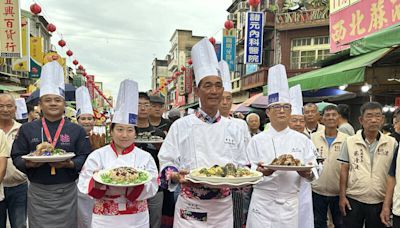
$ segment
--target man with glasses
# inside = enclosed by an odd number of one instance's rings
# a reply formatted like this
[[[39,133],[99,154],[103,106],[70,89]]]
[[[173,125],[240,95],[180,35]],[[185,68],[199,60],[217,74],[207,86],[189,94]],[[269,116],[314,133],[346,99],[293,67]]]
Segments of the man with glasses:
[[[264,174],[264,180],[253,186],[254,191],[251,200],[247,222],[247,227],[251,228],[268,227],[293,228],[301,227],[299,220],[299,198],[298,193],[300,189],[300,184],[302,179],[309,181],[314,180],[314,176],[315,170],[310,170],[294,172],[290,171],[276,171],[264,167],[264,164],[270,164],[273,160],[281,155],[288,154],[299,160],[304,164],[316,164],[315,155],[315,148],[312,143],[305,135],[293,130],[288,127],[291,112],[291,108],[287,78],[285,68],[282,64],[270,68],[268,74],[268,101],[267,114],[271,122],[270,130],[259,133],[250,140],[247,150],[252,169],[256,169]]]
[[[322,131],[324,131],[325,126],[319,123],[320,117],[320,113],[319,113],[317,105],[313,103],[307,103],[304,107],[305,127],[304,133],[310,137],[311,134],[315,132]]]
[[[363,227],[364,223],[366,228],[374,228],[385,227],[380,218],[380,214],[385,196],[388,172],[397,143],[395,139],[379,132],[384,120],[382,112],[382,106],[376,102],[369,102],[362,105],[360,109],[361,116],[358,118],[363,128],[353,136],[348,137],[342,146],[341,152],[337,160],[341,162],[340,181],[339,205],[341,213],[344,217],[344,227]]]

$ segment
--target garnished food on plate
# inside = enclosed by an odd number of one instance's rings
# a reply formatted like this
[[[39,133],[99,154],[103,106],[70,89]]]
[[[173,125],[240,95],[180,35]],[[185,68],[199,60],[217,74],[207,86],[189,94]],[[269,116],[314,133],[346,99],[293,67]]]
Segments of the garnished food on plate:
[[[142,133],[138,133],[136,139],[138,141],[162,141],[163,139],[162,137],[154,135],[152,135],[152,132],[140,132]]]
[[[136,184],[143,183],[147,181],[149,177],[147,173],[135,169],[131,167],[118,167],[120,168],[115,168],[107,171],[103,173],[100,175],[101,179],[101,181],[105,184],[123,185]]]
[[[282,154],[284,155],[280,155],[277,159],[276,157],[271,163],[271,165],[291,166],[303,166],[305,165],[301,163],[299,159],[295,159],[292,154]]]
[[[242,168],[243,167],[236,167],[233,163],[229,163],[222,167],[218,165],[214,165],[213,167],[209,168],[204,168],[200,169],[199,174],[200,175],[209,177],[213,176],[220,177],[232,178],[236,177],[240,177],[253,176],[253,174],[250,169],[246,167]]]
[[[31,156],[50,156],[59,155],[63,155],[67,153],[65,150],[61,149],[57,149],[51,144],[47,142],[42,142],[44,143],[41,143],[36,146],[36,151],[33,152],[28,155]]]

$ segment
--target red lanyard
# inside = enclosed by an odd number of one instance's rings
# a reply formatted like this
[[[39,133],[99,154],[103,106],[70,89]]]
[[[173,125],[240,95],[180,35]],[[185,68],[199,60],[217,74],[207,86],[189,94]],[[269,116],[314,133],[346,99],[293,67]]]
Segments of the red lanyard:
[[[59,125],[55,135],[54,138],[54,140],[52,139],[45,120],[46,119],[42,118],[42,123],[43,129],[45,133],[47,139],[49,143],[53,145],[55,147],[59,137],[65,121],[63,117]]]

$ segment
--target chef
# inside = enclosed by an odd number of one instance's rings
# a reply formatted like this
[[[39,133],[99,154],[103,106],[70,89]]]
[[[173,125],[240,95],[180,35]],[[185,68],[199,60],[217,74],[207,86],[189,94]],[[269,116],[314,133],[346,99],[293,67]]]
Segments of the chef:
[[[298,132],[288,128],[289,119],[291,112],[291,107],[289,95],[289,91],[285,67],[279,64],[269,69],[268,76],[268,101],[267,114],[271,122],[271,126],[269,130],[258,134],[251,139],[247,148],[247,152],[253,169],[264,173],[264,180],[258,184],[253,186],[254,189],[250,205],[247,223],[247,227],[252,228],[257,228],[261,227],[270,228],[295,228],[299,227],[299,203],[298,194],[302,178],[310,182],[314,179],[315,171],[275,171],[263,167],[263,163],[270,164],[274,159],[284,154],[291,154],[294,158],[298,159],[304,164],[316,164],[315,155],[315,148],[310,140],[304,135]]]
[[[238,125],[226,118],[221,116],[218,110],[224,90],[215,50],[211,43],[205,38],[192,47],[192,53],[193,69],[195,74],[196,86],[195,91],[201,102],[201,107],[194,114],[181,118],[173,123],[158,155],[160,163],[162,185],[167,185],[168,189],[172,191],[177,187],[178,182],[182,182],[180,194],[175,207],[174,226],[179,228],[196,227],[233,227],[232,199],[229,188],[209,188],[205,186],[192,184],[184,181],[182,176],[190,170],[202,167],[210,167],[214,165],[219,165],[223,166],[228,163],[241,164],[247,163],[242,132]]]
[[[94,118],[92,106],[91,99],[88,89],[84,86],[80,86],[82,87],[77,88],[75,92],[76,102],[76,106],[77,114],[76,112],[77,120],[78,124],[82,126],[85,130],[87,135],[86,137],[89,138],[93,129],[94,125]],[[78,197],[77,206],[78,212],[77,216],[78,220],[78,228],[85,228],[90,227],[91,222],[92,218],[92,214],[94,203],[93,198],[79,191],[79,185],[78,187]],[[93,148],[93,143],[91,139],[90,142],[93,150],[98,148]]]
[[[53,228],[76,227],[76,208],[77,190],[75,181],[87,156],[90,152],[90,145],[86,137],[85,130],[81,127],[72,123],[63,117],[65,107],[64,90],[65,90],[63,69],[56,61],[52,61],[43,66],[41,76],[40,97],[39,104],[43,113],[43,118],[38,120],[27,123],[21,126],[15,140],[14,141],[11,154],[16,167],[27,175],[30,182],[28,189],[28,215],[29,227]],[[52,163],[36,163],[22,159],[22,156],[30,153],[36,150],[36,146],[42,142],[47,142],[51,144],[56,148],[62,149],[68,152],[74,152],[76,156],[73,158],[65,161]]]
[[[116,227],[121,228],[149,228],[149,214],[148,210],[147,199],[155,195],[158,189],[158,184],[157,180],[158,174],[157,167],[154,160],[150,154],[136,147],[134,143],[135,137],[135,126],[137,122],[138,106],[138,86],[136,82],[131,80],[125,80],[121,82],[114,114],[111,126],[111,131],[112,143],[92,152],[85,163],[79,178],[78,186],[80,191],[95,198],[95,204],[92,217],[92,228]],[[150,182],[134,187],[116,187],[106,186],[94,181],[93,176],[95,172],[106,169],[120,168],[118,167],[131,167],[148,171],[151,176]]]
[[[233,103],[232,96],[232,89],[231,78],[228,64],[224,60],[220,60],[219,65],[222,76],[224,90],[219,108],[221,116],[225,117],[236,123],[243,132],[245,145],[247,145],[251,138],[246,121],[242,120],[242,119],[230,117],[229,113]],[[233,207],[234,219],[234,228],[241,228],[245,221],[244,221],[247,216],[243,215],[247,212],[249,204],[249,200],[245,201],[244,194],[251,194],[251,188],[242,188],[244,189],[232,190]]]

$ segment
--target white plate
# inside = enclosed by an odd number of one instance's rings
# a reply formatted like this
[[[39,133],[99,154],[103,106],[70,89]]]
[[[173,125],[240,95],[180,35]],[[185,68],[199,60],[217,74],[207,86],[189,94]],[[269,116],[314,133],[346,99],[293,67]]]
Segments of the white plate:
[[[186,176],[185,179],[193,183],[200,184],[204,184],[213,187],[219,188],[226,187],[230,187],[234,188],[243,187],[251,185],[254,185],[262,181],[262,177],[260,177],[256,180],[252,181],[241,182],[239,183],[225,182],[223,181],[217,182],[201,181],[193,179],[189,176]]]
[[[274,165],[270,165],[264,164],[263,167],[266,168],[273,170],[290,171],[307,171],[313,168],[314,167],[313,165],[301,166],[292,166]]]
[[[158,144],[163,143],[163,140],[135,140],[135,143],[138,144],[148,144],[146,143],[154,144]]]
[[[220,185],[222,184],[233,185],[237,184],[241,185],[243,183],[248,182],[252,182],[257,181],[261,179],[263,175],[261,172],[255,171],[251,171],[254,175],[255,176],[237,177],[232,178],[224,177],[216,177],[211,176],[211,177],[195,175],[199,173],[200,169],[196,169],[192,171],[191,171],[188,177],[191,179],[198,181],[212,183]]]
[[[113,169],[106,169],[98,172],[93,175],[93,179],[97,182],[101,184],[116,187],[133,187],[141,185],[146,183],[150,181],[152,178],[149,172],[145,171],[146,170],[136,169],[136,170],[141,172],[145,172],[147,174],[148,178],[144,182],[132,184],[121,184],[107,183],[102,181],[101,175],[108,172]]]
[[[76,156],[75,155],[73,152],[68,152],[68,153],[60,155],[44,156],[35,156],[25,155],[21,157],[24,159],[33,162],[44,162],[48,163],[57,162],[61,162],[72,158]]]

